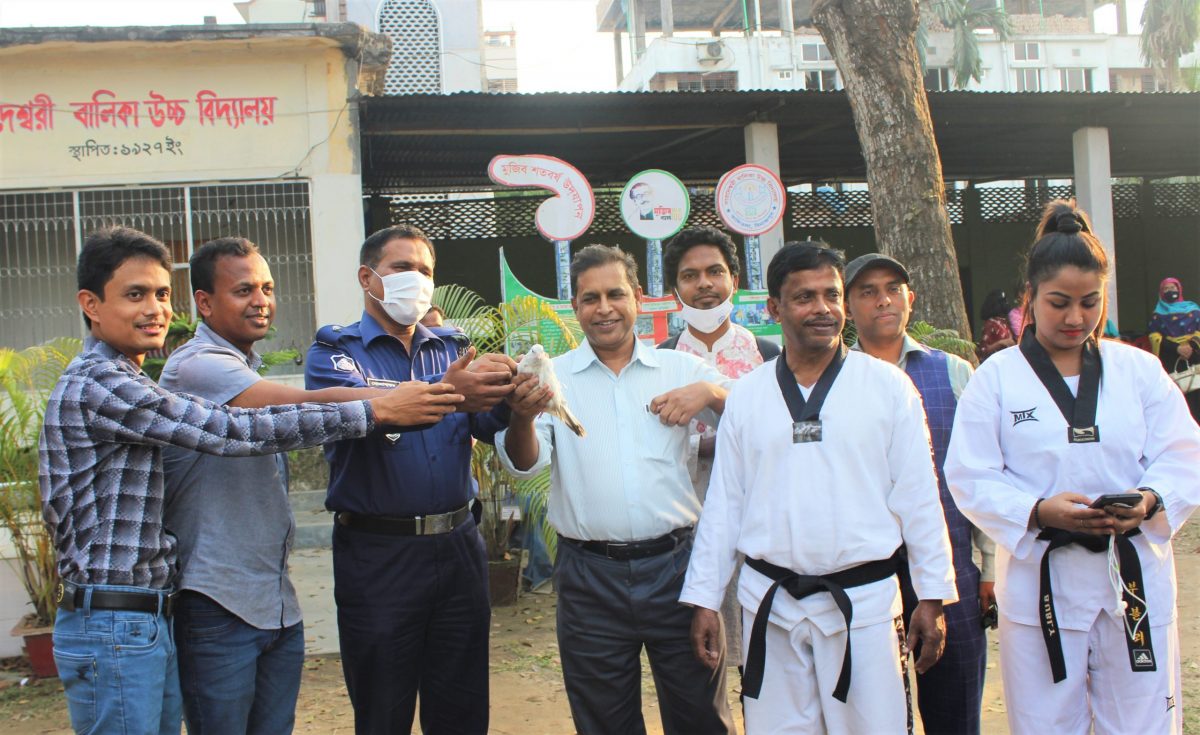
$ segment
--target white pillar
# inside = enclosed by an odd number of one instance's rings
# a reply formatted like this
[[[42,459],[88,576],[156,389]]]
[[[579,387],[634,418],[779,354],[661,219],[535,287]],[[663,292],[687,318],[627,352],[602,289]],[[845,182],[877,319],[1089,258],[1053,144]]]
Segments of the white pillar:
[[[747,163],[753,163],[769,169],[780,176],[780,169],[777,124],[756,122],[744,126],[745,155]],[[762,271],[764,278],[771,258],[782,248],[784,240],[782,220],[776,227],[760,236]]]
[[[358,320],[363,308],[363,294],[357,283],[358,252],[365,237],[361,173],[347,174],[318,174],[311,177],[310,199],[313,259],[312,268],[314,287],[316,324],[320,327],[329,324],[348,324]]]
[[[1073,135],[1075,186],[1077,204],[1090,216],[1093,232],[1105,248],[1110,264],[1109,280],[1107,289],[1109,317],[1118,325],[1117,268],[1111,182],[1111,167],[1108,129],[1096,127],[1088,127],[1076,130]]]

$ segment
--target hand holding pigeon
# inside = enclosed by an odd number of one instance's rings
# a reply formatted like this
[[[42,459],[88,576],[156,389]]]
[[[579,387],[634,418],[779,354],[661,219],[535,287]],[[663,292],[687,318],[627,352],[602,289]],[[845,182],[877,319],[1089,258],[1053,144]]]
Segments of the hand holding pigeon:
[[[517,369],[518,375],[529,374],[535,376],[539,385],[551,394],[544,411],[557,417],[578,436],[583,437],[586,433],[581,424],[568,407],[559,382],[556,376],[551,359],[540,344],[535,344],[519,363]]]

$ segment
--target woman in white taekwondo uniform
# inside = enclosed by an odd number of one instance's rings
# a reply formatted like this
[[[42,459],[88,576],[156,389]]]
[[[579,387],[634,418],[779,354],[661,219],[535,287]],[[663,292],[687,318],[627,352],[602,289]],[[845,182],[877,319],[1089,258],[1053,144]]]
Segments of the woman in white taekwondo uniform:
[[[1183,397],[1152,355],[1115,341],[1099,340],[1106,316],[1107,257],[1084,216],[1067,201],[1051,202],[1028,260],[1024,332],[1020,344],[997,353],[976,372],[959,402],[945,472],[959,509],[1000,546],[997,580],[1001,663],[1010,727],[1014,733],[1167,733],[1182,731],[1172,537],[1200,501],[1200,431],[1189,416]],[[1117,493],[1131,496],[1100,510]]]

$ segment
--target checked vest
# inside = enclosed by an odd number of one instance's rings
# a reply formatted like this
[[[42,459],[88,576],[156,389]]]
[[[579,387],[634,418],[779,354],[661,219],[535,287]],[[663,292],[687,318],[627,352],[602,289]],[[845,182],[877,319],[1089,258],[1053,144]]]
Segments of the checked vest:
[[[949,491],[943,468],[951,435],[957,403],[949,378],[947,353],[922,346],[922,351],[908,352],[905,370],[922,397],[931,438],[940,497],[951,544],[960,601],[975,599],[978,595],[979,571],[973,560],[972,551],[971,524],[957,507]]]

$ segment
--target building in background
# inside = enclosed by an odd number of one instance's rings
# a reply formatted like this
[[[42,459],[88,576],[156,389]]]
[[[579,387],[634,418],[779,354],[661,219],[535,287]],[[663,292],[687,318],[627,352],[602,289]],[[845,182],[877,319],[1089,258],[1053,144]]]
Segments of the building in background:
[[[484,66],[488,92],[499,93],[512,93],[519,92],[517,66],[517,33],[511,28],[504,30],[488,30],[483,33]]]
[[[85,236],[94,229],[116,224],[143,229],[171,247],[176,265],[173,302],[176,313],[194,314],[187,263],[194,247],[214,237],[240,234],[260,244],[279,288],[277,330],[266,349],[306,348],[318,324],[353,319],[359,306],[343,296],[364,234],[359,134],[358,98],[381,88],[388,55],[388,39],[354,25],[324,23],[222,26],[0,29],[0,76],[5,80],[0,122],[0,344],[18,349],[56,337],[84,333],[75,298],[75,262]]]
[[[391,39],[393,52],[384,83],[384,94],[449,93],[468,91],[489,91],[490,86],[482,22],[482,0],[250,0],[236,4],[248,23],[315,22],[351,22],[373,31],[385,34]]]
[[[835,62],[811,20],[812,0],[761,0],[743,3],[721,0],[597,0],[598,30],[613,33],[618,87],[622,90],[690,91],[773,89],[825,91],[842,87]],[[983,78],[965,86],[972,91],[1157,91],[1155,76],[1140,57],[1139,37],[1125,32],[1128,25],[1120,21],[1117,34],[1096,32],[1096,2],[1092,0],[974,0],[983,6],[1003,2],[1013,24],[1013,35],[1003,42],[990,28],[975,31],[983,61]],[[926,87],[932,90],[952,89],[953,35],[925,8],[927,28]],[[1124,0],[1118,7],[1127,12]]]

